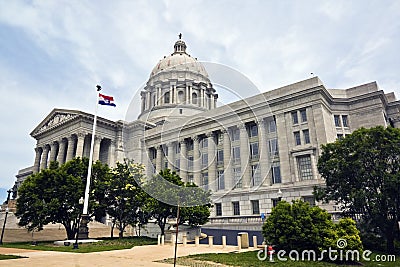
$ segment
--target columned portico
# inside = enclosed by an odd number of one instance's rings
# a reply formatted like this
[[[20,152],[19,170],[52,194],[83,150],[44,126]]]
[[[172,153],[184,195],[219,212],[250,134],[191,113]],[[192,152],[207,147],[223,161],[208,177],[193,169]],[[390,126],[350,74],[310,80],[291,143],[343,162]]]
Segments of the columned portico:
[[[79,132],[77,135],[77,142],[76,153],[75,157],[79,157],[82,158],[83,156],[84,144],[85,134],[83,132]]]
[[[57,156],[57,161],[58,161],[60,165],[66,163],[64,162],[65,156],[65,151],[67,143],[66,143],[65,139],[62,139],[58,141],[59,145],[59,148]]]
[[[52,161],[56,161],[57,151],[58,147],[58,143],[56,142],[52,142],[50,145],[50,162]]]
[[[67,138],[68,142],[66,158],[66,161],[70,161],[73,157],[74,153],[74,148],[75,138],[72,136],[70,136]]]

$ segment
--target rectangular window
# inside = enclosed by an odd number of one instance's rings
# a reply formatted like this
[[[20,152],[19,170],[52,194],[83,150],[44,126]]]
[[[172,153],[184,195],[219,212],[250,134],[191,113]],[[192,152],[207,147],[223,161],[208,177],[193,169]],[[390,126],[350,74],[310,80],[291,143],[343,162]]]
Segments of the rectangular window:
[[[251,172],[252,170],[252,174],[251,178],[252,180],[251,182],[252,186],[257,186],[261,184],[261,177],[259,165],[258,164],[256,165],[252,165],[251,168],[252,166]]]
[[[233,146],[233,160],[235,164],[238,163],[240,163],[240,148],[239,146],[235,146],[234,148]]]
[[[215,206],[216,216],[222,216],[222,204],[220,203],[215,203]]]
[[[206,172],[207,173],[202,173],[201,176],[202,181],[201,182],[202,188],[207,191],[208,189],[209,182],[208,179],[208,173]]]
[[[218,170],[217,174],[218,184],[218,190],[224,190],[225,188],[224,173],[224,171],[222,170]]]
[[[273,207],[276,207],[278,205],[279,201],[279,199],[272,199],[272,203]]]
[[[250,151],[251,159],[253,160],[257,160],[259,157],[259,146],[258,142],[253,142],[255,143],[250,143]]]
[[[334,115],[334,122],[336,127],[340,127],[341,126],[340,121],[340,116],[338,115]]]
[[[179,154],[180,152],[180,145],[178,142],[175,146],[175,154]]]
[[[232,129],[232,141],[238,141],[240,138],[240,129],[236,127]]]
[[[342,139],[343,138],[343,134],[337,134],[337,139]]]
[[[298,115],[296,110],[295,112],[293,112],[291,113],[292,117],[293,124],[298,124]]]
[[[258,126],[255,124],[254,124],[250,126],[249,129],[250,138],[253,137],[257,137],[258,135]]]
[[[259,204],[259,200],[251,200],[252,212],[252,214],[260,214]]]
[[[217,150],[217,165],[223,165],[224,157],[223,150]]]
[[[233,210],[233,215],[240,215],[240,206],[238,201],[234,201],[236,202],[232,202]]]
[[[188,169],[189,171],[193,171],[193,158],[194,160],[193,156],[189,156],[188,159]]]
[[[207,148],[208,146],[208,138],[202,138],[200,141],[200,146],[203,150],[203,148]]]
[[[193,140],[191,140],[187,142],[187,149],[188,151],[192,151],[194,147],[194,145]]]
[[[278,140],[279,139],[276,138],[268,140],[268,144],[269,154],[271,156],[275,156],[279,154],[278,144]]]
[[[242,188],[241,170],[241,168],[240,167],[236,167],[238,168],[233,168],[233,176],[234,188]]]
[[[294,132],[294,137],[296,146],[297,145],[301,145],[300,133],[301,132],[298,131]]]
[[[276,124],[275,120],[270,120],[268,124],[268,129],[269,133],[277,132],[276,131]]]
[[[315,200],[314,196],[303,196],[302,199],[303,197],[303,201],[309,203],[311,207],[314,207],[315,205]]]
[[[278,163],[273,163],[272,166],[272,180],[273,184],[280,183],[282,182],[281,177],[280,164]]]
[[[303,122],[307,122],[307,114],[305,109],[301,109],[303,110],[300,110],[301,120]]]
[[[201,156],[201,161],[202,159],[201,163],[203,168],[206,167],[207,167],[208,163],[208,153],[202,153]]]
[[[307,128],[307,130],[303,130],[304,143],[307,144],[311,143],[310,142],[310,138],[309,131]]]
[[[298,167],[299,172],[299,176],[300,180],[309,180],[313,179],[312,169],[311,162],[311,156],[309,155],[303,155],[305,156],[301,156],[297,157]]]
[[[342,119],[343,127],[349,127],[348,122],[348,116],[346,115],[342,115]]]
[[[188,179],[188,183],[194,183],[194,178],[193,174],[188,174],[187,179]]]

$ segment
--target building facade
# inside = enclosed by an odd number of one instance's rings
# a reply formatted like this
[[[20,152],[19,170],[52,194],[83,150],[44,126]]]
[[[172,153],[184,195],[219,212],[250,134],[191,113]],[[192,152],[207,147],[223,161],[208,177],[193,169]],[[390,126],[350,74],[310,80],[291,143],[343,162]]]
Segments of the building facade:
[[[207,190],[211,190],[214,204],[209,227],[240,229],[259,228],[263,214],[268,214],[280,198],[285,200],[302,199],[316,205],[312,194],[314,186],[325,184],[316,170],[321,145],[332,142],[361,127],[390,126],[400,128],[400,101],[396,100],[394,93],[384,93],[374,82],[345,89],[327,89],[317,76],[222,106],[217,106],[218,95],[203,65],[187,53],[185,41],[179,39],[174,46],[174,52],[160,60],[152,71],[149,79],[141,94],[141,112],[137,120],[129,122],[123,121],[112,121],[98,117],[93,160],[99,160],[112,166],[126,157],[145,164],[147,176],[151,176],[165,168],[175,170],[185,182],[193,182]],[[21,170],[17,176],[17,184],[21,183],[26,176],[48,167],[50,161],[66,162],[74,157],[88,157],[94,115],[75,110],[55,109],[32,131],[31,136],[37,140],[35,161],[32,167]],[[334,207],[326,205],[327,211],[334,212]]]

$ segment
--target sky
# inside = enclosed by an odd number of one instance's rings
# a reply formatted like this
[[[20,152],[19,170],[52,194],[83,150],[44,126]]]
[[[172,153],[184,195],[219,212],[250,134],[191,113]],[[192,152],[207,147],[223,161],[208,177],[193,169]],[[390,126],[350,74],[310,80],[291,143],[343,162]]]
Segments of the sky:
[[[379,88],[387,92],[394,92],[400,99],[400,1],[379,0],[375,1],[323,1],[315,0],[291,1],[287,0],[277,1],[222,1],[218,0],[204,1],[134,1],[42,0],[38,1],[0,0],[0,92],[1,96],[0,115],[2,126],[0,133],[1,146],[0,161],[0,201],[5,198],[5,191],[13,186],[18,170],[33,165],[35,141],[29,134],[54,108],[77,109],[93,114],[95,106],[95,85],[100,84],[103,88],[103,93],[114,96],[118,108],[99,109],[99,116],[114,120],[124,119],[131,99],[147,80],[152,69],[163,56],[171,54],[175,42],[181,32],[188,47],[187,52],[202,61],[213,62],[227,65],[243,73],[263,92],[309,78],[312,72],[320,78],[327,88],[347,88],[377,80]]]

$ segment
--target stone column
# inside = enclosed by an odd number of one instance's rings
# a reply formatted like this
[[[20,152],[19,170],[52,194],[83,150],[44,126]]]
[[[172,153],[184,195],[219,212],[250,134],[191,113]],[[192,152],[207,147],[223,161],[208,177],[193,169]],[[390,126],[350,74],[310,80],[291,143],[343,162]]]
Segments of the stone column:
[[[199,147],[199,137],[194,135],[193,140],[193,176],[195,184],[199,186],[201,185],[200,180],[201,165],[201,161]]]
[[[190,86],[189,89],[189,103],[187,104],[192,104],[193,103],[192,96],[192,92],[193,94],[192,90],[192,86]]]
[[[147,105],[146,110],[152,109],[151,108],[151,94],[149,90],[147,93],[146,99],[147,101]]]
[[[174,143],[170,142],[168,143],[167,144],[167,153],[168,169],[170,169],[172,172],[174,169],[174,164],[175,166],[174,159],[174,149],[173,144]]]
[[[50,144],[50,162],[52,161],[56,161],[57,151],[58,143],[56,142],[54,142]]]
[[[93,161],[96,162],[98,159],[99,161],[100,155],[100,146],[102,138],[98,136],[95,136],[94,141],[93,157]]]
[[[110,143],[108,157],[108,165],[111,167],[115,167],[116,163],[115,165],[115,154],[116,146],[116,142],[115,140],[111,140]]]
[[[204,89],[202,88],[200,88],[200,102],[199,100],[200,104],[200,107],[204,107]]]
[[[210,133],[207,133],[208,143],[208,167],[209,187],[212,191],[217,191],[216,171],[216,158],[214,134],[212,132],[208,132]]]
[[[185,97],[185,103],[188,104],[189,104],[189,87],[191,86],[187,85],[186,84]]]
[[[75,157],[79,157],[81,158],[83,157],[84,143],[85,134],[83,132],[79,132],[77,135],[77,144],[76,153]]]
[[[40,165],[40,169],[43,170],[41,169],[46,169],[47,167],[48,156],[50,148],[49,145],[45,145],[43,149],[42,157]]]
[[[268,170],[269,170],[271,166],[270,162],[268,162],[268,148],[267,144],[266,135],[265,121],[261,119],[257,122],[258,128],[259,149],[259,167],[261,179],[263,185],[269,185],[270,183],[269,179],[268,178]]]
[[[233,175],[231,161],[231,142],[230,137],[228,131],[224,129],[223,132],[223,141],[224,167],[224,169],[225,189],[230,190],[233,186]]]
[[[183,181],[187,183],[188,160],[187,162],[187,147],[186,142],[184,139],[180,141],[180,170],[179,174]]]
[[[68,145],[67,150],[66,161],[70,161],[73,157],[74,151],[74,146],[75,138],[74,140],[73,136],[69,136],[68,139]]]
[[[35,150],[35,159],[34,164],[33,173],[36,173],[40,171],[40,163],[41,157],[43,150],[41,147],[36,147]]]
[[[250,177],[249,168],[250,170],[249,161],[249,144],[248,135],[245,124],[241,124],[239,127],[240,131],[240,152],[241,162],[242,180],[243,188],[247,188],[250,187]]]
[[[156,173],[159,173],[162,169],[162,148],[160,144],[158,147],[157,145],[156,152]]]
[[[64,163],[64,158],[66,146],[66,142],[62,139],[58,141],[59,145],[59,148],[57,156],[57,160],[61,166],[62,163],[63,165]]]

